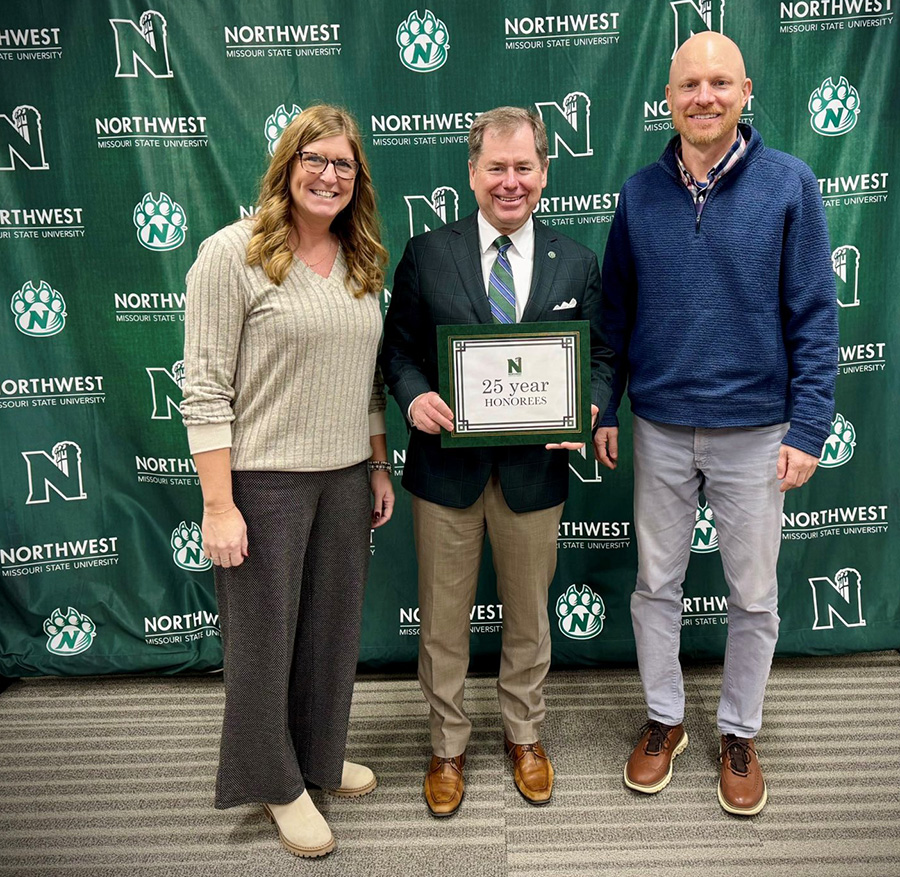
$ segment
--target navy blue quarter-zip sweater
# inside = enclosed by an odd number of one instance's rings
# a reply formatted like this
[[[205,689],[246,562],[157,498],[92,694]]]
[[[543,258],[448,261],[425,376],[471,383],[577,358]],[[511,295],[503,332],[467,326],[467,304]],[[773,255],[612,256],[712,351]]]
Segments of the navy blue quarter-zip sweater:
[[[740,126],[749,143],[743,158],[716,183],[698,220],[690,194],[680,178],[672,140],[659,160],[628,179],[622,188],[603,261],[603,329],[617,358],[613,394],[600,425],[617,425],[616,412],[627,382],[632,410],[641,417],[664,423],[707,428],[766,425],[791,421],[784,443],[817,456],[830,432],[838,357],[837,303],[826,220],[817,180],[808,166],[793,156],[765,147],[757,130]]]

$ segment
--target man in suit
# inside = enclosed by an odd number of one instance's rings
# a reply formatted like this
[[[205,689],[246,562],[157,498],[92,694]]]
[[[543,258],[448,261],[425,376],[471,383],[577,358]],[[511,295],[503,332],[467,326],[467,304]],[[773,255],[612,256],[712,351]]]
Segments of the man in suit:
[[[547,180],[548,152],[546,131],[540,117],[520,108],[502,107],[478,116],[469,133],[469,179],[479,210],[462,220],[411,239],[396,270],[381,359],[385,380],[411,427],[402,485],[413,494],[414,531],[419,569],[420,642],[418,674],[429,707],[433,754],[423,788],[432,815],[446,817],[457,810],[464,792],[463,769],[471,725],[462,704],[469,657],[469,618],[475,596],[485,532],[489,534],[503,614],[502,652],[498,688],[507,752],[513,761],[516,787],[534,805],[550,801],[554,770],[538,736],[545,713],[542,685],[551,660],[547,592],[555,571],[558,527],[568,490],[567,450],[581,445],[525,445],[485,448],[441,448],[440,430],[453,428],[453,413],[438,393],[437,325],[578,320],[590,320],[592,415],[605,409],[611,388],[610,351],[601,338],[599,322],[600,282],[596,254],[531,218]]]

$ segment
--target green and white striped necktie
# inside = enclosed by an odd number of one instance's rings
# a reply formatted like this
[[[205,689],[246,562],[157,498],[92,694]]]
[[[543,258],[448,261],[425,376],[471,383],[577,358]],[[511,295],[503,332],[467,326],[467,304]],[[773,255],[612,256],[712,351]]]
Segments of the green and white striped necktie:
[[[516,302],[514,282],[507,252],[512,242],[508,236],[502,235],[495,240],[494,245],[498,250],[498,254],[490,272],[488,293],[493,320],[497,323],[516,323]]]

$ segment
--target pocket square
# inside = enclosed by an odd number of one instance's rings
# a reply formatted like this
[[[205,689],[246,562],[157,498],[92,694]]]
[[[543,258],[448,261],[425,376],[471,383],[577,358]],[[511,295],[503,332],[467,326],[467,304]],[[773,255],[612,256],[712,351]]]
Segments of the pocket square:
[[[554,306],[553,309],[555,311],[559,311],[573,308],[577,307],[577,302],[575,298],[573,298],[567,302],[562,302]]]

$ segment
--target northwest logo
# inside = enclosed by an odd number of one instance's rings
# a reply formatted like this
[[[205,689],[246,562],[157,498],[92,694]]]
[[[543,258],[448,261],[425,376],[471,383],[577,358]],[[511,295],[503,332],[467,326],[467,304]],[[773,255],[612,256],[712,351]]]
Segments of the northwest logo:
[[[836,618],[846,627],[858,627],[865,626],[866,622],[862,615],[861,596],[861,576],[858,570],[851,568],[843,568],[836,572],[833,579],[826,577],[808,578],[813,593],[814,617],[813,630],[833,629]]]
[[[187,227],[184,209],[164,192],[160,192],[159,198],[154,199],[151,193],[146,193],[133,211],[133,221],[137,231],[137,237],[142,246],[153,251],[169,251],[177,248],[184,243]]]
[[[594,456],[591,444],[590,443],[569,454],[569,468],[582,483],[602,483],[602,476],[599,463]]]
[[[45,158],[42,136],[41,114],[32,106],[22,105],[13,109],[11,117],[0,113],[0,171],[14,171],[16,166],[16,160],[28,170],[46,170],[50,168]]]
[[[440,68],[446,63],[449,47],[449,35],[445,24],[427,9],[423,18],[415,10],[398,26],[396,37],[401,63],[410,70],[421,73],[430,73]]]
[[[408,195],[403,197],[408,209],[410,236],[414,236],[440,227],[448,223],[458,221],[458,209],[459,195],[453,187],[442,186],[435,189],[430,197],[422,195]]]
[[[859,289],[858,280],[859,274],[860,252],[854,245],[844,245],[836,248],[832,254],[832,269],[838,280],[837,287],[837,302],[840,307],[854,307],[859,305]]]
[[[137,23],[129,19],[109,19],[115,35],[117,62],[115,78],[137,78],[139,64],[154,78],[172,78],[173,74],[169,60],[167,38],[167,22],[163,15],[154,10],[146,10],[140,17]]]
[[[698,504],[695,514],[695,524],[692,536],[691,552],[703,554],[718,551],[718,536],[713,513],[704,497]]]
[[[32,337],[46,337],[58,334],[64,329],[67,314],[65,302],[62,295],[51,287],[46,281],[41,280],[36,288],[30,280],[12,295],[10,309],[14,315],[16,328],[22,333]]]
[[[556,102],[535,102],[536,107],[546,127],[549,147],[548,158],[557,158],[561,146],[573,157],[584,157],[594,155],[590,143],[590,99],[584,92],[573,92],[566,95],[561,106]]]
[[[825,442],[819,463],[824,468],[836,468],[845,464],[852,458],[856,444],[856,434],[853,424],[840,414],[836,413],[832,426],[831,432]]]
[[[170,370],[163,367],[152,368],[147,366],[146,371],[150,379],[153,407],[151,419],[166,419],[170,420],[175,416],[180,416],[180,405],[185,378],[184,360],[174,362]]]
[[[809,98],[808,107],[811,117],[810,123],[813,130],[824,136],[840,136],[852,130],[857,122],[860,105],[859,93],[842,75],[836,85],[831,77],[826,78],[817,89],[813,91]]]
[[[83,500],[87,498],[83,488],[81,450],[79,445],[71,441],[62,441],[54,445],[50,454],[43,451],[35,451],[21,452],[26,462],[29,493],[25,504],[40,504],[49,502],[51,489],[66,501]]]
[[[283,102],[266,120],[265,127],[265,133],[268,143],[268,150],[270,155],[273,155],[283,133],[288,124],[303,111],[297,104],[293,104],[289,111]]]
[[[48,638],[47,649],[54,654],[64,656],[76,655],[87,650],[92,645],[96,632],[96,627],[93,621],[85,614],[69,606],[64,613],[58,608],[43,622],[43,629]]]
[[[724,18],[725,0],[670,0],[669,4],[674,16],[674,44],[672,52],[672,57],[682,43],[695,34],[709,30],[724,33]]]
[[[203,555],[202,542],[202,534],[199,526],[193,521],[189,523],[182,521],[172,532],[170,543],[173,553],[173,559],[176,565],[182,569],[189,571],[204,571],[212,567],[212,561]]]
[[[558,617],[559,628],[564,635],[572,639],[581,640],[591,639],[601,633],[605,616],[605,607],[602,598],[586,584],[580,586],[573,584],[557,599],[556,612]]]

